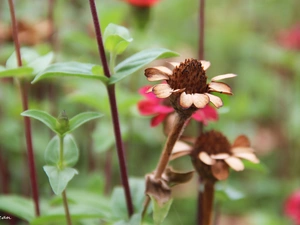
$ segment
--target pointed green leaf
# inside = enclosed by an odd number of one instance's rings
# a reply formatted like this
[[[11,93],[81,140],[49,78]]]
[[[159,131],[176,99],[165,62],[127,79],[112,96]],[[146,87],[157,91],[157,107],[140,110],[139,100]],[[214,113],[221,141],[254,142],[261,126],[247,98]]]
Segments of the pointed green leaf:
[[[50,65],[54,58],[54,56],[53,52],[51,52],[43,56],[40,56],[34,60],[28,63],[28,66],[34,69],[33,73],[36,74],[40,72]]]
[[[29,67],[18,67],[20,68],[5,69],[0,71],[0,78],[7,77],[18,77],[29,76],[27,75],[33,76],[33,73],[34,69]]]
[[[162,205],[159,204],[154,198],[150,196],[153,203],[153,218],[155,225],[160,225],[164,220],[168,214],[168,213],[173,201],[173,199],[171,199],[167,202]]]
[[[70,132],[74,130],[83,124],[91,120],[102,117],[103,115],[103,114],[96,112],[83,112],[85,113],[81,113],[75,116],[69,120],[69,127],[70,125],[69,132]]]
[[[105,84],[108,80],[108,78],[103,74],[95,74],[95,69],[97,73],[98,72],[100,71],[99,67],[101,66],[97,65],[91,64],[86,63],[72,62],[67,62],[63,63],[56,63],[51,65],[37,75],[32,82],[32,83],[36,83],[38,81],[46,78],[55,77],[79,77],[83,78],[96,79],[101,81]],[[94,68],[96,65],[96,69]]]
[[[63,160],[63,166],[66,167],[70,167],[74,166],[77,162],[79,157],[79,151],[75,141],[72,135],[68,134],[64,137],[63,145],[64,143]],[[48,144],[45,151],[45,160],[47,164],[47,165],[56,166],[59,164],[60,160],[60,140],[59,136],[56,136],[52,138],[52,139]]]
[[[160,48],[156,48],[154,49],[150,49],[144,50],[135,54],[118,64],[115,68],[115,75],[114,73],[110,79],[109,85],[110,84],[114,84],[137,71],[151,62],[157,59],[164,58],[166,58],[178,56],[178,53],[171,51],[167,49]]]
[[[105,49],[110,52],[116,54],[121,54],[127,47],[132,40],[133,40],[130,36],[130,34],[127,28],[114,24],[109,24],[106,28],[104,32],[103,38],[104,40]]]
[[[40,110],[36,110],[32,109],[33,110],[28,110],[21,113],[22,116],[26,116],[29,117],[36,119],[40,121],[50,128],[50,129],[56,133],[58,133],[58,131],[56,129],[56,118],[55,118],[46,112]]]
[[[20,50],[22,62],[23,66],[25,66],[29,63],[33,61],[39,57],[39,54],[33,49],[26,47],[22,47]],[[19,68],[16,55],[16,52],[13,52],[11,56],[8,59],[6,63],[6,68],[10,69],[15,68]]]
[[[77,170],[76,169],[67,167],[62,170],[55,166],[44,166],[43,168],[49,179],[50,185],[53,191],[56,195],[60,195],[65,189],[68,183],[74,176],[74,175],[78,174]]]
[[[12,195],[1,195],[0,198],[0,211],[2,211],[8,213],[26,221],[30,222],[35,216],[34,215],[34,208],[32,199],[28,199],[23,197]],[[2,214],[0,214],[0,222],[1,220],[1,216],[5,216]]]

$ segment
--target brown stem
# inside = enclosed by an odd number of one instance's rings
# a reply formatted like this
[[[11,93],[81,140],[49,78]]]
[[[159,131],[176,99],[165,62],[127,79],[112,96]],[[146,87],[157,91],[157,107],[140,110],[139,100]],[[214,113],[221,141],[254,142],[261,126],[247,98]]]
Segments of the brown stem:
[[[72,225],[71,217],[70,215],[67,199],[66,192],[65,189],[62,193],[63,203],[66,217],[67,223],[67,225]]]
[[[109,100],[111,113],[113,122],[114,134],[115,138],[118,157],[122,184],[124,189],[125,196],[128,214],[130,218],[134,214],[134,210],[130,190],[128,178],[126,162],[125,158],[124,149],[121,132],[117,105],[115,91],[115,85],[107,85],[107,89]],[[109,77],[111,76],[110,72],[105,53],[103,41],[101,32],[100,25],[97,13],[95,2],[94,0],[89,0],[91,12],[93,19],[94,26],[95,30],[97,43],[98,45],[98,49],[104,72],[105,76]]]
[[[204,184],[204,190],[200,190],[199,193],[199,199],[201,202],[201,208],[199,209],[199,213],[201,216],[201,218],[198,214],[198,225],[212,225],[213,204],[214,200],[214,182],[209,181],[205,181]]]
[[[185,118],[179,117],[178,114],[174,126],[168,137],[164,147],[157,166],[156,169],[155,175],[155,179],[159,179],[163,173],[167,166],[174,146],[176,142],[180,136],[183,130],[185,123],[188,120]]]
[[[167,166],[171,156],[173,148],[176,142],[179,138],[182,133],[186,123],[189,119],[189,117],[181,116],[180,117],[177,113],[176,115],[175,124],[172,129],[168,136],[168,137],[162,152],[157,166],[155,172],[155,179],[160,179]],[[142,214],[142,217],[144,217],[150,202],[150,198],[151,197],[147,196],[146,197]]]
[[[40,216],[39,202],[39,198],[37,180],[33,150],[32,141],[31,129],[30,118],[28,117],[24,117],[23,116],[26,141],[28,158],[28,161],[30,173],[30,177],[32,189],[32,191],[35,207],[35,212],[36,216]],[[22,61],[20,51],[20,46],[18,38],[17,26],[14,8],[13,0],[8,0],[9,4],[13,31],[13,35],[18,66],[21,67],[22,65]],[[19,85],[22,102],[23,111],[29,110],[28,109],[28,105],[27,88],[25,83],[21,80],[20,79]]]

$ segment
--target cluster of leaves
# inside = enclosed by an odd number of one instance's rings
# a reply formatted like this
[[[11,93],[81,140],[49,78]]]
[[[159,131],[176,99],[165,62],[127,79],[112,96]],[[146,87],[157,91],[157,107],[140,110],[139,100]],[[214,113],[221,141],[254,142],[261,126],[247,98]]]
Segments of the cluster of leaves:
[[[27,48],[21,48],[21,54],[23,65],[22,67],[18,67],[15,53],[7,60],[6,67],[1,68],[0,77],[14,77],[20,79],[30,79],[34,77],[32,84],[44,79],[54,77],[58,78],[67,77],[77,77],[98,80],[106,86],[113,85],[132,74],[151,62],[156,59],[176,56],[178,54],[169,50],[160,48],[144,50],[129,57],[115,66],[116,55],[122,54],[132,40],[127,29],[121,26],[110,24],[106,29],[104,33],[104,43],[107,50],[111,55],[110,65],[111,65],[112,76],[108,77],[104,74],[102,66],[94,64],[75,62],[68,62],[51,64],[53,57],[53,53],[49,53],[43,56],[39,56],[34,50]],[[46,163],[44,169],[49,179],[53,192],[58,196],[66,189],[67,185],[78,171],[74,167],[79,158],[79,151],[74,139],[70,133],[83,124],[89,121],[103,116],[103,114],[96,112],[86,112],[78,114],[69,120],[64,111],[57,119],[44,111],[33,109],[29,109],[20,115],[33,118],[42,122],[56,134],[50,141],[47,146],[44,154]],[[127,216],[126,212],[125,201],[123,206],[120,199],[124,199],[122,188],[115,188],[111,199],[113,207],[111,215],[108,215],[108,211],[104,204],[99,207],[99,203],[95,205],[95,200],[98,199],[100,203],[102,196],[98,196],[87,198],[93,200],[93,204],[88,204],[90,208],[79,207],[82,199],[75,199],[85,194],[81,194],[77,196],[71,194],[70,198],[72,219],[96,218],[111,221],[116,221],[120,220],[119,224],[127,224]],[[0,210],[1,209],[28,221],[32,224],[47,224],[48,218],[52,221],[61,221],[63,215],[61,206],[49,211],[44,209],[52,206],[52,201],[48,202],[46,201],[42,203],[43,212],[42,216],[38,218],[34,218],[33,211],[33,205],[29,200],[16,196],[1,196]],[[144,196],[144,182],[140,180],[131,180],[131,190],[134,195],[136,208],[139,213],[131,218],[130,224],[138,224],[141,220],[141,214],[140,210]],[[23,201],[22,207],[15,207],[13,206]],[[116,208],[120,207],[119,213]]]

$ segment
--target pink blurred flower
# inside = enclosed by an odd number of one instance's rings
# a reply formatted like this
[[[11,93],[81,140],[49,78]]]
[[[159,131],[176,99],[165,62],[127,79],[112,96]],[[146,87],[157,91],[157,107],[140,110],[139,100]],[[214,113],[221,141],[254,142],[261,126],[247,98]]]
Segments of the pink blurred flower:
[[[300,50],[300,24],[296,24],[296,25],[289,29],[282,32],[279,37],[279,42],[283,47],[294,50]]]
[[[138,102],[138,108],[141,114],[144,115],[152,115],[154,116],[151,121],[151,126],[156,126],[165,120],[165,119],[170,113],[174,112],[174,109],[168,104],[167,99],[157,98],[154,93],[150,92],[151,93],[147,93],[145,92],[151,88],[151,86],[145,86],[141,88],[140,87],[139,93],[145,97],[147,99],[144,99]],[[210,121],[216,121],[218,118],[217,110],[209,105],[206,105],[205,107],[197,110],[191,117],[197,121],[202,122],[205,126]]]
[[[284,210],[286,215],[294,221],[296,225],[300,225],[300,190],[297,190],[297,191],[291,194],[286,201]]]
[[[135,6],[142,7],[150,7],[157,3],[160,0],[124,0],[127,2]]]

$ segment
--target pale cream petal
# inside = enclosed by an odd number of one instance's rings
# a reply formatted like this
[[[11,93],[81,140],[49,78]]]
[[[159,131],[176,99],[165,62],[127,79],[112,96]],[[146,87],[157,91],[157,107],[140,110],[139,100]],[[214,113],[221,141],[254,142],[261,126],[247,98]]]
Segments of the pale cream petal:
[[[240,171],[244,169],[244,167],[243,162],[239,159],[235,157],[231,156],[231,157],[224,159],[227,164],[233,169],[237,171]]]
[[[207,153],[202,151],[202,152],[199,153],[199,159],[204,163],[208,165],[213,165],[216,161],[210,157]]]
[[[148,80],[151,81],[168,80],[170,75],[172,74],[172,72],[169,68],[162,66],[157,67],[149,68],[145,70],[145,74]]]
[[[233,147],[250,147],[250,142],[247,136],[243,135],[241,135],[237,137],[234,142],[232,146]]]
[[[211,155],[211,158],[215,159],[219,159],[219,160],[228,158],[229,157],[231,156],[227,153],[221,153],[219,154]]]
[[[191,94],[186,94],[184,91],[180,96],[180,105],[184,108],[189,108],[193,103],[193,98]]]
[[[217,108],[221,108],[219,107],[223,106],[223,102],[222,102],[221,98],[220,98],[217,96],[207,93],[206,94],[209,98],[211,103]]]
[[[153,93],[157,96],[155,97],[161,98],[165,98],[169,97],[172,93],[173,91],[168,84],[157,84],[159,85],[155,85],[152,89]]]
[[[209,61],[202,60],[199,62],[201,62],[203,70],[205,70],[206,71],[210,66],[211,65]]]
[[[184,142],[180,141],[177,141],[174,146],[172,152],[172,154],[170,160],[174,160],[175,159],[183,156],[188,155],[191,153],[192,148],[193,147],[189,145]]]
[[[238,152],[240,153],[235,153],[234,156],[244,159],[248,160],[254,163],[259,163],[259,159],[257,158],[255,154],[248,152]]]
[[[192,94],[193,104],[198,108],[204,108],[209,102],[210,101],[208,96],[204,94],[203,94],[195,93],[197,94]]]
[[[223,161],[219,161],[221,160],[218,161],[214,164],[211,166],[211,170],[214,177],[219,180],[224,180],[228,178],[229,174],[229,168],[227,164]]]
[[[238,75],[230,73],[229,73],[227,74],[219,75],[212,78],[211,81],[218,81],[224,79],[235,77]]]
[[[149,75],[147,78],[148,81],[156,81],[167,80],[170,78],[168,76],[160,74],[152,74],[154,75]]]
[[[231,152],[235,154],[236,153],[253,153],[254,151],[254,149],[250,147],[232,147],[231,150]]]
[[[175,69],[175,67],[180,65],[180,63],[178,62],[167,62],[174,67]]]
[[[220,82],[211,82],[209,85],[209,91],[212,92],[216,92],[232,95],[231,88],[227,84]]]

